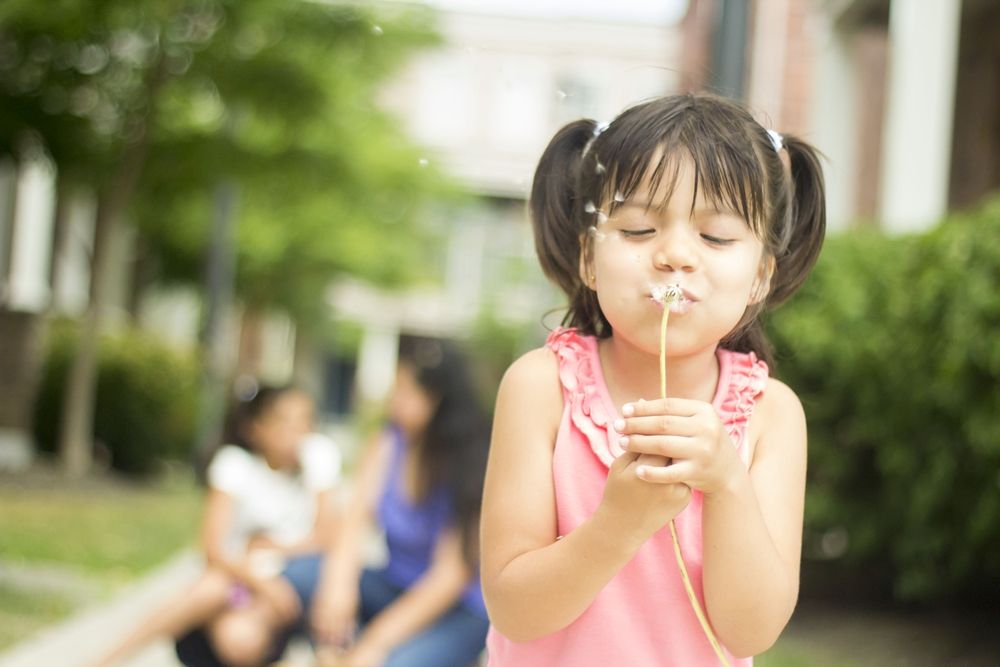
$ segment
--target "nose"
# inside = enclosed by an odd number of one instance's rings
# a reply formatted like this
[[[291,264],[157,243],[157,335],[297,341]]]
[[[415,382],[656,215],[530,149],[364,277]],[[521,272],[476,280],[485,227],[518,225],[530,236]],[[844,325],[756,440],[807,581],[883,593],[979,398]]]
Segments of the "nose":
[[[688,272],[695,270],[698,260],[696,240],[691,233],[680,225],[672,225],[664,229],[657,241],[657,245],[653,254],[654,267],[658,270]]]

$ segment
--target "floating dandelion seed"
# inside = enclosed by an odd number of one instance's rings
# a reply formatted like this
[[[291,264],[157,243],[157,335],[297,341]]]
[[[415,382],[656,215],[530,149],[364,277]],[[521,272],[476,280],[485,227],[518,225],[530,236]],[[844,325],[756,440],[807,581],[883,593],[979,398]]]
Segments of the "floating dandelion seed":
[[[423,168],[428,166],[430,161],[426,158],[420,158],[418,161],[419,166]]]
[[[596,212],[596,207],[592,201],[587,201],[584,207],[585,213],[592,214]]]
[[[597,219],[598,225],[602,225],[608,221],[608,215],[602,211],[598,211],[597,215]]]
[[[626,200],[624,196],[620,191],[616,191],[614,195],[614,201],[617,203],[622,203]]]
[[[602,241],[607,237],[604,233],[599,231],[596,226],[592,226],[588,228],[588,233],[590,237],[596,241]]]
[[[384,31],[383,31],[382,27],[377,24],[373,26],[372,31],[376,36],[380,36],[382,35]]]
[[[559,100],[563,100],[567,97],[567,93],[566,93],[562,90],[557,90],[556,92],[556,96]]]
[[[595,173],[598,174],[603,174],[607,171],[606,170],[605,166],[599,161],[596,162]]]

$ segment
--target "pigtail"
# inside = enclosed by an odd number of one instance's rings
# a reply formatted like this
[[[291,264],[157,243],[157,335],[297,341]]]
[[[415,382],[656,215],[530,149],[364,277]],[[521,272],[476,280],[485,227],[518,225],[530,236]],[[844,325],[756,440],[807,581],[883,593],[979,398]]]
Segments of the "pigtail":
[[[811,145],[792,135],[783,135],[781,139],[779,156],[782,167],[776,167],[770,173],[774,183],[785,183],[773,195],[775,203],[771,213],[779,218],[773,233],[771,245],[774,250],[775,265],[771,276],[768,294],[764,302],[748,310],[741,325],[720,342],[722,347],[739,352],[753,352],[773,369],[775,361],[772,348],[759,317],[761,311],[777,307],[793,295],[804,282],[819,255],[825,235],[826,217],[824,181],[818,153]],[[764,150],[771,151],[774,147],[769,143]]]
[[[580,287],[579,260],[581,230],[576,215],[579,166],[585,149],[592,138],[596,123],[591,120],[578,120],[565,125],[551,140],[541,157],[535,172],[530,199],[530,212],[534,233],[536,252],[545,275],[561,287],[566,294],[572,297]]]
[[[783,140],[784,148],[787,152],[790,165],[791,193],[784,249],[777,256],[767,307],[774,307],[786,301],[802,285],[819,256],[824,238],[826,225],[825,188],[818,152],[809,144],[794,136],[784,135]]]
[[[536,169],[530,199],[530,212],[534,233],[536,252],[545,275],[562,288],[571,301],[562,325],[578,328],[582,333],[601,337],[610,335],[610,328],[599,307],[596,295],[580,278],[580,254],[585,248],[585,231],[582,221],[582,204],[580,196],[580,169],[584,155],[595,138],[597,123],[592,120],[578,120],[564,126],[553,138],[545,150]]]

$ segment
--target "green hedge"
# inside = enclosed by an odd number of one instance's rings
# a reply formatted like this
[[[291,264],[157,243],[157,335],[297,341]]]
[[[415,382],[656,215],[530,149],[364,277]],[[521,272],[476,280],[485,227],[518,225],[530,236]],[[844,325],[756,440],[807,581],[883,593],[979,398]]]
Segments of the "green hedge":
[[[155,472],[160,462],[166,459],[184,459],[189,458],[194,438],[198,390],[198,368],[193,358],[179,353],[148,333],[130,331],[120,335],[103,337],[100,348],[99,374],[94,422],[94,438],[108,449],[111,467],[126,474],[143,475]],[[52,453],[57,449],[59,424],[65,385],[75,346],[76,333],[72,325],[61,321],[52,327],[45,366],[34,411],[34,434],[39,450]]]
[[[873,588],[888,586],[896,599],[913,601],[969,598],[1000,600],[1000,198],[973,213],[955,215],[927,234],[895,237],[866,233],[830,237],[814,273],[800,295],[770,318],[769,326],[779,359],[777,373],[799,393],[809,418],[810,449],[806,515],[806,554],[830,559],[868,579]]]

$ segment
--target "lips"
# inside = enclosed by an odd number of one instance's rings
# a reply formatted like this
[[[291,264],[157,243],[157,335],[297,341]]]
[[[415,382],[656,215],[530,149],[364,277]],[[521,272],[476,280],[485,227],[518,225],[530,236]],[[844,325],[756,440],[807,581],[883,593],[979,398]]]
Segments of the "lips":
[[[686,289],[682,289],[682,297],[672,302],[670,306],[670,314],[682,314],[688,312],[690,309],[698,300],[693,294]],[[647,295],[650,301],[662,309],[664,305],[663,302],[655,298],[651,290]]]

